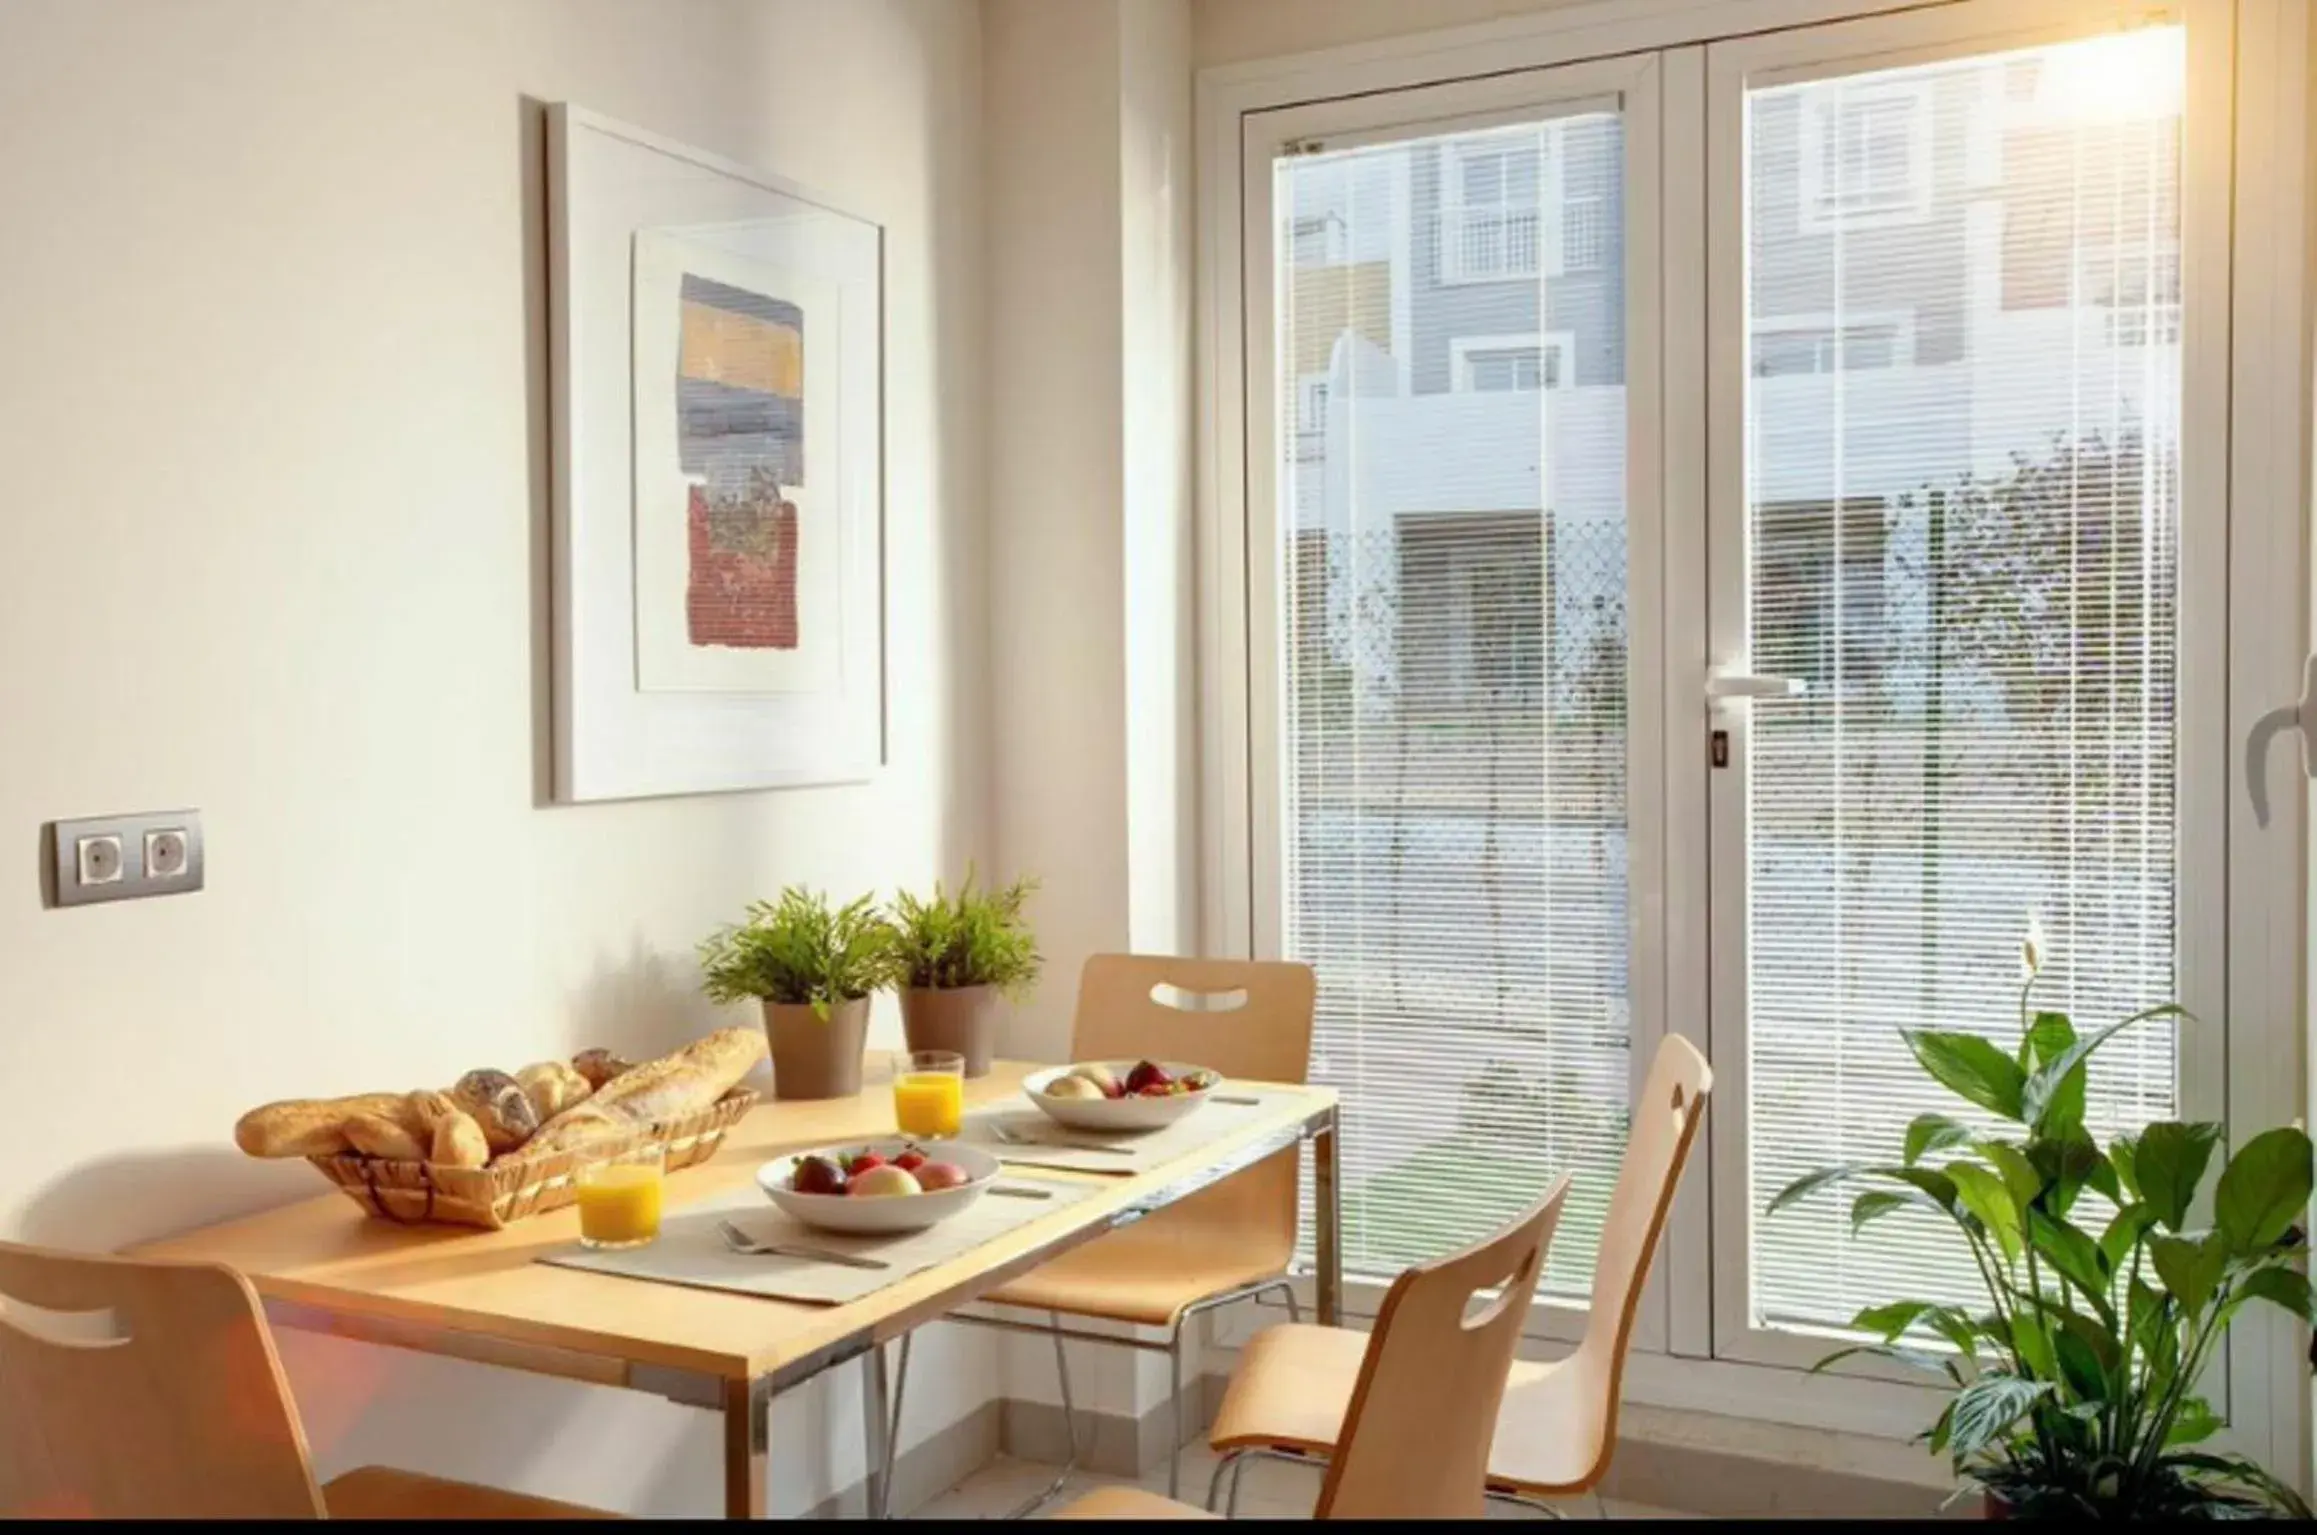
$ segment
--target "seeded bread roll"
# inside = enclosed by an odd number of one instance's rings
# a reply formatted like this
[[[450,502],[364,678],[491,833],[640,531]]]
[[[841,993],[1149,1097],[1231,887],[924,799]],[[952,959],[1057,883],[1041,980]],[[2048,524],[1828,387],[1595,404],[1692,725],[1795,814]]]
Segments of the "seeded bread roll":
[[[516,1079],[503,1071],[482,1068],[465,1074],[446,1092],[450,1101],[479,1124],[493,1153],[510,1151],[526,1143],[540,1127],[540,1119]]]
[[[599,1089],[609,1081],[633,1069],[635,1064],[606,1049],[594,1048],[582,1052],[573,1058],[571,1065],[593,1089]]]

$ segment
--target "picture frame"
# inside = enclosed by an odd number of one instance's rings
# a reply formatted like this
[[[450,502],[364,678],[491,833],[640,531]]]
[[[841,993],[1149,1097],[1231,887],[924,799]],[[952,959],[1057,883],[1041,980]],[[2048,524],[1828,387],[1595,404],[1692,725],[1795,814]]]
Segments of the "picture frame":
[[[884,762],[883,414],[884,230],[880,223],[792,182],[563,102],[547,107],[552,517],[553,799],[565,803],[867,781]]]

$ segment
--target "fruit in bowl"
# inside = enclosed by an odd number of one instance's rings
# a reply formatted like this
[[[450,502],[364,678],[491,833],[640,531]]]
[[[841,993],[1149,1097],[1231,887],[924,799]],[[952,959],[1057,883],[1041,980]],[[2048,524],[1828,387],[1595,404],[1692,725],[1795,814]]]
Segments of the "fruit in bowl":
[[[1217,1072],[1195,1065],[1144,1058],[1129,1062],[1086,1062],[1033,1074],[1024,1080],[1024,1089],[1035,1105],[1056,1121],[1082,1129],[1123,1131],[1150,1130],[1169,1124],[1194,1107],[1204,1094],[1223,1080]]]
[[[809,1151],[769,1162],[758,1170],[758,1185],[777,1206],[806,1225],[839,1232],[894,1233],[921,1230],[973,1204],[1001,1168],[996,1157],[978,1148],[956,1143],[895,1141]]]

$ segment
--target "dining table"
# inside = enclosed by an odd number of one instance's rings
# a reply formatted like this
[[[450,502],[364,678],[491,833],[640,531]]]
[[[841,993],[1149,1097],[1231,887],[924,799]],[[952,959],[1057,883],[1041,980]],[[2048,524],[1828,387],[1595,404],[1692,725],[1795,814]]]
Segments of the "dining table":
[[[1259,1092],[1262,1107],[1221,1121],[1213,1135],[1152,1166],[1121,1173],[1040,1170],[1040,1178],[1085,1180],[1096,1188],[932,1267],[840,1304],[818,1304],[644,1280],[539,1261],[571,1250],[579,1234],[575,1207],[534,1215],[497,1230],[380,1220],[338,1191],[135,1247],[129,1256],[219,1262],[247,1276],[275,1325],[653,1395],[723,1415],[724,1511],[731,1518],[763,1517],[768,1499],[768,1424],[773,1398],[830,1370],[857,1362],[863,1370],[868,1508],[882,1509],[889,1406],[883,1347],[1072,1248],[1149,1216],[1273,1156],[1311,1142],[1314,1301],[1320,1322],[1337,1322],[1342,1295],[1338,1098],[1326,1086],[1231,1082]],[[668,1174],[664,1197],[671,1216],[693,1203],[729,1198],[783,1153],[894,1135],[894,1106],[885,1082],[873,1082],[852,1098],[760,1102],[732,1127],[711,1160]],[[966,1107],[1014,1099],[1035,1063],[1001,1061],[966,1085]]]

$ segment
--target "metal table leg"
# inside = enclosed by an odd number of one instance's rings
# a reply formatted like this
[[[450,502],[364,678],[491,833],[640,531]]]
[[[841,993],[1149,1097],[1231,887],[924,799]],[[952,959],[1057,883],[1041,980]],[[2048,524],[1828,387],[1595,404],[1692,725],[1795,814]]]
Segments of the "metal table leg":
[[[731,1382],[724,1383],[723,1396],[725,1479],[725,1515],[732,1519],[760,1519],[766,1516],[767,1467],[769,1434],[770,1393],[767,1382]]]
[[[1330,1110],[1325,1126],[1314,1135],[1317,1311],[1320,1325],[1339,1326],[1342,1288],[1342,1224],[1340,1188],[1339,1122],[1336,1110]]]
[[[887,1483],[887,1438],[890,1411],[884,1355],[882,1345],[873,1345],[863,1356],[863,1423],[865,1434],[864,1488],[867,1518],[886,1519],[889,1490]]]

